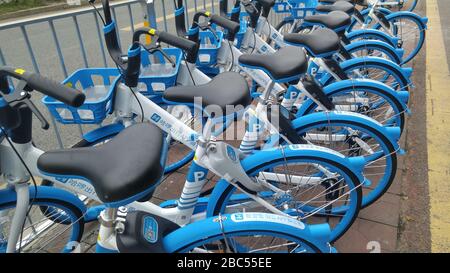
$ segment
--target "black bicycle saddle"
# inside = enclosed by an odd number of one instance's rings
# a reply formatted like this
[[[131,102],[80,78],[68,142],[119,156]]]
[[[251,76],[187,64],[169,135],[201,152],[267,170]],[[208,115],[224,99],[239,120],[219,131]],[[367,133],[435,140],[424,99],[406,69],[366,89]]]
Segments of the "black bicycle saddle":
[[[352,3],[344,1],[338,1],[334,3],[329,5],[319,5],[316,7],[316,11],[320,13],[328,13],[334,11],[342,11],[348,14],[348,15],[352,15],[355,11],[355,7]]]
[[[310,24],[313,25],[318,25],[329,28],[335,31],[341,31],[343,30],[351,24],[351,18],[346,12],[340,11],[332,11],[332,12],[325,14],[321,14],[309,15],[304,18],[304,23]]]
[[[298,78],[307,71],[308,63],[306,55],[302,49],[297,47],[288,46],[280,49],[276,53],[262,54],[244,54],[239,57],[239,62],[241,65],[249,68],[260,69],[266,72],[275,82],[289,82]]]
[[[248,84],[244,77],[238,73],[232,72],[226,72],[218,75],[212,79],[209,83],[196,86],[177,86],[169,88],[165,91],[163,97],[166,102],[173,104],[194,104],[195,98],[200,99],[202,104],[201,107],[208,115],[212,115],[214,112],[214,117],[224,116],[226,114],[233,114],[231,113],[226,113],[239,106],[246,107],[251,104],[252,100],[249,90]]]
[[[312,33],[305,34],[299,33],[290,33],[284,35],[284,40],[289,44],[304,47],[308,52],[311,56],[318,57],[326,57],[333,54],[340,49],[340,38],[333,30],[326,28],[315,29]]]
[[[105,203],[119,202],[147,191],[159,182],[164,172],[164,164],[161,159],[161,155],[165,146],[163,142],[163,133],[160,128],[150,123],[141,123],[128,127],[108,142],[99,146],[56,150],[47,152],[40,156],[37,163],[40,170],[50,175],[69,177],[83,177],[91,182],[100,200]]]

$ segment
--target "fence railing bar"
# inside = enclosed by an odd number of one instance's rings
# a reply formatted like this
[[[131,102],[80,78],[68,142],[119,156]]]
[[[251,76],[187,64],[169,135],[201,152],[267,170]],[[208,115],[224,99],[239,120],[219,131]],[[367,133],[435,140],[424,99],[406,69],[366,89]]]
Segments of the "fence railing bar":
[[[59,41],[55,28],[53,20],[48,21],[50,28],[54,41],[59,59],[62,70],[65,78],[67,78],[68,75],[64,59]]]
[[[166,10],[165,1],[163,0],[161,0],[162,4],[163,14],[164,26],[166,33],[168,30],[168,26],[167,19]]]
[[[195,12],[198,12],[197,0],[194,0],[194,8]]]
[[[213,13],[215,13],[214,0],[211,0],[212,9],[211,7],[212,14]]]
[[[185,5],[186,25],[186,26],[190,26],[189,12],[188,1],[186,0],[184,0]]]
[[[84,45],[82,38],[81,33],[79,26],[77,17],[76,16],[72,16],[75,25],[77,36],[79,43],[82,55],[84,63],[84,65],[86,68],[90,65],[88,63],[86,51]]]
[[[59,146],[62,150],[64,147],[64,146],[59,130],[58,125],[53,115],[48,111],[51,121],[53,129],[54,132]]]
[[[2,51],[0,47],[0,61],[1,65],[6,65],[6,62]]]
[[[74,21],[78,39],[79,41],[80,46],[85,67],[87,68],[89,65],[88,63],[86,51],[84,45],[82,38],[81,33],[79,26],[77,17],[76,16],[72,16],[73,20]],[[81,125],[79,123],[78,126],[77,125],[81,138],[83,135],[83,130]]]
[[[203,9],[206,10],[206,0],[203,0]]]
[[[131,32],[134,33],[134,24],[132,12],[131,7],[130,5],[127,5],[128,12],[130,20],[130,22]]]
[[[79,10],[71,10],[63,11],[54,15],[49,16],[47,15],[43,15],[35,18],[29,19],[28,18],[24,19],[20,19],[15,21],[2,23],[0,25],[0,30],[8,29],[15,27],[19,27],[22,25],[27,25],[39,23],[46,22],[50,19],[56,20],[57,19],[63,19],[72,16],[76,16],[92,12],[95,10],[91,7],[86,7]],[[131,3],[137,3],[138,1],[129,2],[131,1],[127,0],[121,2],[115,3],[111,3],[110,7],[114,8],[123,6],[128,5]],[[95,6],[101,10],[101,4]]]
[[[116,14],[116,10],[115,7],[111,7],[112,12],[117,28],[118,31],[116,32],[118,40],[119,47],[121,48],[120,30],[119,28],[118,19]]]
[[[97,34],[101,51],[102,55],[102,56],[104,67],[107,67],[107,62],[105,52],[105,48],[103,42],[102,34],[101,33],[99,21],[98,16],[94,11],[93,13],[93,17],[94,15],[97,30]]]
[[[28,50],[32,61],[33,67],[35,71],[35,72],[40,73],[39,68],[37,64],[33,50],[25,27],[23,24],[20,28],[25,40],[27,47]]]
[[[6,61],[1,48],[0,49],[0,64],[3,65],[7,65]],[[13,83],[11,79],[11,77],[7,77],[8,79],[9,84],[12,85],[13,85]]]

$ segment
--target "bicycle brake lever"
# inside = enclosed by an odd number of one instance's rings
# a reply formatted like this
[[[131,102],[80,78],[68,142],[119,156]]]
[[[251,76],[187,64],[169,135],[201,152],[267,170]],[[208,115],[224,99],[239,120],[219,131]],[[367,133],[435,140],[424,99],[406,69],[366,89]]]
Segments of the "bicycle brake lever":
[[[20,81],[16,87],[16,90],[10,94],[5,94],[1,91],[3,99],[11,106],[9,107],[15,108],[25,104],[39,120],[41,123],[41,128],[45,130],[49,129],[49,123],[31,100],[30,101],[31,96],[29,93],[29,87],[27,87],[27,83],[24,81]]]
[[[23,102],[33,113],[39,120],[41,123],[41,128],[45,130],[48,130],[49,128],[49,123],[31,100],[27,99],[26,98]]]
[[[143,47],[151,54],[152,54],[157,51],[161,53],[165,59],[169,61],[172,65],[173,68],[176,67],[176,63],[171,59],[169,55],[167,55],[159,46],[157,47],[149,48]]]
[[[219,38],[216,32],[211,26],[209,22],[199,23],[198,26],[201,30],[206,31],[204,30],[209,30],[213,35],[217,42],[220,42]]]
[[[209,25],[208,25],[207,29],[212,33],[214,37],[217,42],[221,42],[220,41],[219,37],[214,29]]]
[[[167,55],[163,50],[159,49],[158,50],[163,56],[163,57],[171,63],[173,68],[177,67],[176,66],[176,63],[170,58],[171,57]]]

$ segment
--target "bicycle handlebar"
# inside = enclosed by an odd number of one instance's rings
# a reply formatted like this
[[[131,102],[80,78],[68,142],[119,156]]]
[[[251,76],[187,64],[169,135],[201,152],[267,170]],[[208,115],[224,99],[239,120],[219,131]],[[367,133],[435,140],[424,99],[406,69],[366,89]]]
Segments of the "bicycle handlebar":
[[[9,76],[26,82],[28,88],[35,90],[49,96],[62,102],[73,107],[79,107],[84,103],[85,99],[85,95],[81,92],[75,89],[57,82],[41,75],[40,74],[27,72],[25,70],[6,66],[2,66],[4,67],[0,67],[0,87],[5,88],[9,86],[7,80],[7,76]]]
[[[234,40],[235,36],[238,32],[240,28],[240,24],[229,19],[221,16],[220,15],[212,14],[210,17],[210,22],[211,22],[220,26],[223,28],[228,30],[230,36],[227,38],[230,40]]]
[[[198,49],[198,44],[183,37],[179,37],[175,35],[163,31],[159,31],[155,29],[146,27],[143,27],[136,30],[133,35],[133,44],[138,43],[141,35],[149,35],[155,37],[157,42],[162,42],[171,46],[176,47],[186,52],[186,61],[191,63],[195,63],[197,57]]]
[[[235,37],[238,32],[240,28],[240,24],[220,15],[212,14],[207,11],[203,11],[205,12],[198,12],[194,15],[192,28],[199,26],[199,21],[200,17],[204,17],[208,18],[209,22],[217,25],[227,30],[228,30],[228,34],[227,39],[230,41],[234,41]]]

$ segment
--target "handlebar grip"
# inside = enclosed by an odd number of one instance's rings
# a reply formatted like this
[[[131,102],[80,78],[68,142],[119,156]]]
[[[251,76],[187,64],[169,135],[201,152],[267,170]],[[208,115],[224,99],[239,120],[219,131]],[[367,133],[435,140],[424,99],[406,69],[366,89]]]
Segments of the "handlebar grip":
[[[182,37],[176,36],[167,32],[160,32],[158,33],[159,41],[160,41],[172,46],[179,48],[185,51],[190,51],[195,50],[197,46],[196,43]]]
[[[24,80],[26,82],[28,87],[51,97],[65,103],[66,104],[74,107],[78,107],[82,105],[85,99],[85,95],[81,92],[75,89],[57,82],[53,80],[47,78],[39,74],[26,72],[25,70],[21,69],[15,69],[11,67],[0,67],[0,78],[5,76],[10,76],[20,80]]]
[[[80,107],[84,103],[85,99],[85,94],[71,87],[62,84],[38,74],[34,73],[28,73],[26,81],[28,86],[33,89],[60,101],[64,103],[73,107]]]
[[[218,25],[225,29],[227,29],[229,34],[228,39],[230,40],[234,40],[235,36],[238,32],[240,28],[240,27],[239,23],[237,23],[219,15],[213,14],[210,18],[210,22]]]
[[[188,39],[181,37],[176,36],[166,32],[160,32],[156,35],[158,35],[158,41],[163,42],[167,44],[181,49],[186,52],[186,61],[190,62],[191,63],[195,63],[195,62],[197,58],[198,48],[198,44]]]

